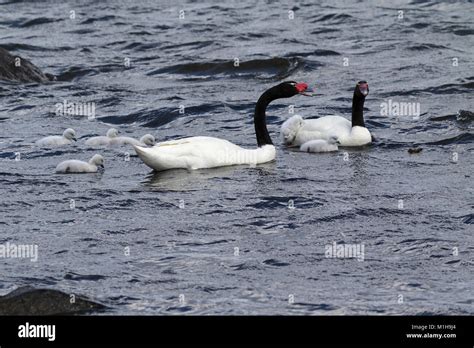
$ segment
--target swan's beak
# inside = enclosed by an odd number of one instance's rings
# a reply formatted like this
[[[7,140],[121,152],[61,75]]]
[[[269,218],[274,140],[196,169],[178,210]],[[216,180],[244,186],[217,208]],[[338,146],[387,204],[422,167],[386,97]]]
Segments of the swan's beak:
[[[74,137],[71,139],[76,142],[78,140],[76,139],[78,138]]]
[[[369,89],[368,84],[364,83],[365,84],[360,84],[359,86],[359,90],[361,94],[365,97],[368,95],[369,91]]]
[[[298,91],[298,95],[299,94],[306,96],[313,96],[314,90],[311,88],[305,83],[299,83],[295,86]]]
[[[302,95],[311,97],[314,96],[315,96],[314,89],[309,87],[304,91],[299,93]]]

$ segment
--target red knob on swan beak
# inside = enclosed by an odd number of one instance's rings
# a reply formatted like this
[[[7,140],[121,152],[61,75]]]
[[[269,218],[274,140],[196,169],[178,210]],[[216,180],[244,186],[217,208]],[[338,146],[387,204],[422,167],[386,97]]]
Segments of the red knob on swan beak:
[[[309,85],[305,83],[297,83],[295,86],[295,87],[298,91],[298,93],[307,96],[312,96],[312,94],[313,90],[307,86]]]

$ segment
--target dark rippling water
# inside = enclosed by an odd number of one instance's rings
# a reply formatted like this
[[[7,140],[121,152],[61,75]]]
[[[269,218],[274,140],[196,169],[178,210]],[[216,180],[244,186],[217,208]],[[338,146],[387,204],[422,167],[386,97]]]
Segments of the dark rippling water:
[[[2,295],[21,285],[43,286],[86,295],[112,307],[111,314],[473,314],[473,140],[474,34],[472,1],[373,1],[362,4],[354,1],[327,1],[317,6],[311,1],[154,2],[130,1],[3,2],[0,6],[0,45],[58,76],[58,82],[43,85],[0,82],[0,133],[0,243],[38,244],[40,260],[2,259],[0,291]],[[128,148],[92,150],[83,145],[86,137],[104,134],[110,126],[117,127],[122,134],[137,137],[150,132],[159,140],[198,135],[218,136],[247,147],[256,147],[252,116],[255,101],[265,89],[287,78],[316,85],[317,97],[276,101],[268,108],[268,127],[277,146],[277,161],[252,168],[243,166],[191,172],[175,171],[154,175]],[[295,112],[307,118],[336,114],[349,117],[354,83],[364,78],[371,84],[365,107],[366,122],[376,140],[372,146],[360,150],[343,149],[333,154],[308,154],[287,150],[279,142],[279,125],[290,116],[288,104],[295,104]],[[88,159],[98,150],[107,160],[104,175],[54,175],[55,165],[68,158]],[[80,139],[74,146],[49,150],[39,149],[31,144],[43,136],[60,133],[69,126],[75,129]],[[334,242],[364,246],[364,260],[325,258],[325,246]],[[96,104],[96,120],[81,116],[55,115],[55,104],[65,101]],[[381,104],[387,101],[420,103],[421,117],[381,115]],[[416,146],[424,148],[420,154],[408,154],[407,149]],[[126,162],[126,151],[133,154]]]

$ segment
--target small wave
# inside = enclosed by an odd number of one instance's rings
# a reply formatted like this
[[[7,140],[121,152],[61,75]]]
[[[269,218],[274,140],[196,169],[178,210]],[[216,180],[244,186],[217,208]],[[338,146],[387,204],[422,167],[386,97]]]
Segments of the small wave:
[[[261,269],[262,268],[252,263],[240,263],[242,264],[238,264],[230,266],[232,268],[237,271],[255,270]]]
[[[335,51],[322,49],[317,49],[315,50],[310,52],[306,52],[292,53],[287,56],[291,56],[295,57],[295,56],[299,57],[318,56],[337,56],[341,55],[341,54]]]
[[[453,114],[438,116],[434,116],[429,119],[432,121],[444,121],[448,120],[460,122],[470,122],[474,120],[474,112],[469,111],[465,110],[459,110],[457,114]]]
[[[167,30],[172,28],[171,26],[163,25],[157,25],[153,26],[153,29],[163,30]]]
[[[417,29],[422,29],[430,26],[430,24],[428,23],[416,23],[410,26],[411,27]]]
[[[298,208],[313,208],[321,205],[323,203],[317,202],[313,199],[307,199],[296,197],[286,197],[271,196],[267,197],[263,197],[259,202],[245,205],[248,207],[252,207],[258,209],[272,209],[293,207]]]
[[[161,43],[157,42],[151,43],[133,42],[128,44],[124,47],[123,46],[123,50],[129,50],[134,49],[132,50],[140,51],[150,49],[155,49],[159,47],[160,47]]]
[[[464,26],[458,24],[455,24],[451,25],[445,25],[438,27],[433,30],[436,32],[447,33],[456,35],[460,36],[464,36],[473,35],[474,33],[474,29]]]
[[[27,20],[19,24],[18,27],[23,28],[27,28],[33,26],[49,23],[58,22],[58,21],[62,21],[62,19],[55,19],[43,17],[38,17],[40,18],[30,19],[32,20]]]
[[[102,65],[89,67],[73,66],[62,72],[56,76],[57,81],[73,81],[79,78],[86,76],[91,76],[96,75],[103,72],[109,72],[114,71],[123,70],[123,67],[119,64],[106,64]]]
[[[330,14],[322,15],[311,21],[311,23],[326,22],[331,22],[332,24],[336,24],[345,23],[349,21],[354,20],[354,19],[355,18],[350,15],[342,13],[332,13],[334,14]]]
[[[284,262],[273,259],[268,259],[262,262],[267,265],[279,267],[288,266],[291,264]]]
[[[442,45],[438,45],[434,44],[425,43],[423,44],[415,45],[407,47],[408,50],[415,51],[420,51],[438,49],[448,49],[448,47]]]
[[[183,43],[177,44],[172,44],[165,46],[162,47],[162,50],[179,49],[187,47],[188,48],[197,49],[201,48],[206,47],[215,43],[214,41],[196,41]]]
[[[181,246],[201,246],[212,245],[216,244],[229,243],[229,240],[225,239],[221,239],[217,240],[208,242],[193,242],[179,243],[176,245]]]
[[[339,29],[329,28],[323,28],[321,29],[317,29],[311,32],[310,34],[314,35],[321,34],[336,32],[337,32],[341,31]]]
[[[223,76],[266,79],[282,79],[289,76],[305,64],[301,58],[284,58],[276,57],[268,59],[258,59],[240,62],[238,66],[234,66],[234,61],[226,61],[222,60],[209,62],[193,63],[180,64],[157,69],[150,72],[146,75],[173,74],[188,75],[211,77]]]
[[[459,29],[461,30],[456,30],[452,32],[456,35],[463,36],[473,35],[474,33],[474,29]]]
[[[150,32],[143,30],[139,31],[134,31],[129,33],[129,35],[144,36],[148,36],[155,35]]]
[[[440,145],[459,144],[463,144],[470,143],[474,141],[474,134],[470,133],[461,133],[461,134],[436,141],[431,142],[421,143],[419,144],[432,145]]]
[[[66,33],[75,34],[89,34],[95,32],[96,30],[92,28],[85,28],[81,29],[77,29],[69,31],[66,31]]]
[[[196,289],[200,290],[207,293],[213,293],[221,291],[225,291],[239,289],[236,287],[215,287],[208,285],[210,286],[197,286]]]
[[[13,51],[13,52],[18,50],[31,51],[60,51],[71,50],[74,48],[67,46],[58,46],[53,48],[49,48],[45,47],[26,44],[14,43],[3,43],[2,42],[1,47],[9,51]]]
[[[297,302],[296,302],[292,304],[292,308],[297,308],[302,309],[306,312],[323,311],[333,311],[337,309],[339,309],[338,308],[332,305],[323,303],[321,304],[305,303]]]
[[[90,24],[99,21],[106,21],[118,18],[117,16],[111,15],[107,15],[105,16],[94,18],[89,18],[79,23],[82,24]]]
[[[127,124],[138,123],[145,127],[159,127],[178,119],[181,115],[177,106],[176,108],[167,108],[148,110],[143,110],[122,116],[105,116],[100,118],[101,121],[112,124]],[[192,106],[186,107],[186,117],[196,115],[203,115],[224,107],[221,103],[215,104],[204,104],[196,106]]]
[[[99,280],[106,279],[106,277],[101,275],[83,275],[71,272],[68,272],[64,277],[64,279],[69,280],[80,281],[84,280],[91,281],[95,281]]]
[[[456,114],[449,114],[451,115],[434,116],[429,118],[430,121],[435,121],[435,122],[439,121],[443,121],[452,120],[452,121],[456,120],[457,117]]]
[[[173,306],[166,309],[167,312],[176,312],[183,313],[188,312],[193,310],[193,307],[189,306],[182,306],[176,307],[178,306]]]
[[[394,91],[380,94],[380,97],[384,98],[385,97],[391,97],[395,95],[399,96],[412,95],[416,95],[425,93],[438,94],[451,94],[468,93],[472,93],[472,89],[474,88],[474,82],[468,82],[445,84],[438,86],[429,87],[421,89],[415,89],[399,91]]]

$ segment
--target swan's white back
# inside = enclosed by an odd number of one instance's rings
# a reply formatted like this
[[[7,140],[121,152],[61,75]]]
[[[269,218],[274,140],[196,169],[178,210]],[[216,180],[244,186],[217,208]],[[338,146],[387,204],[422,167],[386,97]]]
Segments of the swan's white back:
[[[134,146],[137,153],[144,163],[157,171],[161,171],[171,169],[192,169],[213,168],[223,166],[243,164],[254,165],[273,161],[276,153],[274,145],[267,145],[254,149],[245,149],[230,142],[219,138],[198,136],[200,137],[194,137],[186,138],[159,143],[150,148],[146,148],[139,146]]]

